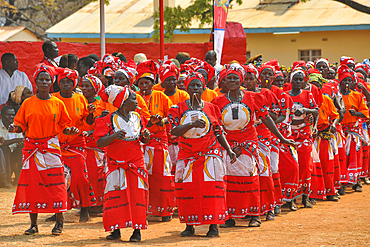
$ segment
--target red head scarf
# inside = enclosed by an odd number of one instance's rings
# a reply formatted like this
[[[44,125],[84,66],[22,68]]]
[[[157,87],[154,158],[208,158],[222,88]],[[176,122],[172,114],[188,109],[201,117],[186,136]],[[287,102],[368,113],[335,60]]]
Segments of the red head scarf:
[[[342,56],[340,59],[340,64],[343,65],[347,65],[348,67],[348,64],[352,64],[355,65],[355,58],[348,57],[346,56]]]
[[[310,68],[308,71],[308,74],[313,74],[313,73],[317,74],[321,74],[322,73],[318,70],[314,68]]]
[[[35,82],[37,77],[41,72],[45,72],[49,74],[53,83],[55,80],[55,68],[50,66],[48,66],[44,64],[38,64],[35,72],[34,73],[33,77]]]
[[[109,54],[105,54],[102,60],[95,62],[94,66],[93,67],[89,69],[88,74],[93,74],[91,75],[100,74],[107,76],[114,77],[115,72],[119,69],[121,61],[120,61],[118,57],[113,57],[113,56]]]
[[[76,70],[72,70],[68,68],[56,68],[57,74],[59,75],[57,81],[59,86],[60,81],[65,78],[67,78],[73,81],[74,85],[74,89],[77,85],[79,76],[77,71]]]
[[[352,79],[355,83],[356,79],[356,76],[354,72],[352,71],[354,70],[349,69],[347,65],[345,64],[341,64],[343,65],[339,66],[338,71],[339,82],[340,82],[344,79],[348,77],[352,78]]]
[[[280,70],[280,66],[277,60],[276,59],[272,59],[270,60],[264,64],[269,65],[273,67],[275,71],[279,71]]]
[[[189,73],[194,72],[194,69],[188,64],[181,64],[180,69],[181,73],[185,72]]]
[[[134,68],[128,67],[122,67],[116,72],[120,72],[124,74],[128,80],[130,84],[130,88],[131,87],[134,81],[137,74],[137,72]]]
[[[171,61],[169,61],[171,63],[166,63],[167,61],[159,68],[159,75],[161,82],[163,82],[169,77],[174,76],[177,80],[179,76],[179,68]]]
[[[328,60],[323,58],[318,58],[320,59],[316,59],[314,63],[314,67],[315,69],[317,65],[320,61],[321,62],[325,63],[328,69],[330,68]]]
[[[201,65],[198,66],[193,69],[196,71],[200,70],[198,69],[203,69],[207,72],[208,78],[208,82],[212,79],[215,74],[215,70],[214,67],[206,62],[202,62]]]
[[[133,92],[128,86],[123,87],[115,85],[110,85],[99,93],[99,95],[104,102],[108,102],[112,104],[115,108],[120,108],[122,105],[129,97]]]
[[[99,94],[101,90],[104,90],[105,88],[100,79],[92,75],[88,74],[87,74],[81,79],[89,81],[95,90],[95,94]]]
[[[302,74],[305,79],[306,77],[306,71],[302,69],[299,67],[295,69],[291,72],[290,78],[290,82],[292,82],[292,80],[294,76],[294,75],[298,74]]]
[[[361,69],[364,70],[366,74],[369,74],[370,72],[370,67],[369,69],[368,65],[359,63],[357,63],[355,67],[355,72],[357,69]]]
[[[305,67],[307,68],[306,62],[302,60],[300,60],[293,63],[292,71],[299,67]]]
[[[157,72],[158,74],[158,70],[157,66],[154,61],[150,60],[146,60],[138,64],[136,68],[137,73],[136,80],[138,81],[140,78],[147,77],[153,80],[154,82]]]
[[[244,65],[243,67],[245,71],[246,75],[247,73],[251,73],[254,74],[257,79],[259,76],[258,70],[256,68],[253,64],[247,64],[249,65]]]
[[[196,67],[201,66],[203,62],[199,59],[195,58],[190,58],[189,60],[185,61],[184,65],[185,64],[186,64],[190,66],[194,69]]]
[[[234,64],[230,64],[230,65],[227,69],[225,77],[226,75],[226,79],[228,75],[232,73],[237,75],[240,79],[241,84],[244,80],[245,75],[245,71],[243,67],[240,64],[236,63],[232,63]]]
[[[220,85],[220,83],[223,79],[227,80],[225,78],[227,69],[226,71],[226,69],[222,69],[219,74],[218,77],[218,81]]]
[[[281,76],[284,80],[284,76],[282,72],[282,71],[277,71],[275,72],[274,81],[277,77]]]
[[[202,74],[198,72],[194,72],[190,74],[189,74],[185,80],[184,82],[184,86],[185,86],[187,90],[189,85],[190,83],[190,82],[196,79],[200,80],[203,84],[203,88],[205,88],[205,80]]]

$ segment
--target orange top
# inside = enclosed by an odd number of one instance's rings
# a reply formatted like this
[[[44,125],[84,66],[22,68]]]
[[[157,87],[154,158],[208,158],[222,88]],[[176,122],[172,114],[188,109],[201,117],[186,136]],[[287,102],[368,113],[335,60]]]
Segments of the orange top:
[[[361,93],[356,92],[351,90],[350,94],[346,95],[342,95],[343,100],[346,108],[346,112],[345,113],[342,121],[341,124],[355,123],[359,117],[353,116],[349,113],[349,109],[353,109],[357,112],[360,112],[364,114],[366,118],[369,118],[369,110],[364,101]]]
[[[38,139],[50,137],[53,137],[62,132],[66,128],[72,126],[72,121],[63,102],[54,96],[53,96],[48,100],[42,100],[37,97],[37,95],[34,95],[23,102],[16,115],[14,120],[14,124],[20,126],[25,133],[26,137],[34,139]]]
[[[322,104],[319,109],[319,115],[318,126],[323,125],[323,126],[327,126],[328,125],[330,120],[338,119],[339,117],[339,115],[335,107],[333,102],[329,96],[323,95],[323,100]]]
[[[203,91],[202,98],[201,96],[202,100],[203,100],[207,102],[211,102],[212,100],[218,96],[218,94],[213,90],[207,88]]]
[[[162,87],[161,83],[157,83],[159,84],[155,84],[152,88],[154,90],[160,91],[163,92],[165,91],[165,88]]]
[[[136,109],[136,110],[139,114],[146,118],[150,118],[151,115],[150,114],[147,106],[144,99],[143,98],[139,93],[140,92],[135,92],[137,97],[136,98],[138,103],[138,107],[142,108],[140,109],[142,110]],[[101,112],[104,110],[108,110],[111,113],[117,110],[118,109],[108,102],[105,102],[101,101],[96,110],[96,112],[100,113],[100,114],[95,116],[100,116]]]
[[[170,98],[160,91],[153,90],[151,94],[152,95],[150,95],[143,96],[145,102],[148,107],[150,115],[155,115],[157,114],[163,117],[163,118],[167,117],[167,113],[173,104]],[[153,133],[157,133],[163,130],[164,127],[160,127],[160,126],[155,125],[149,128],[148,129]]]
[[[70,142],[78,137],[82,132],[86,119],[89,114],[87,107],[88,105],[86,98],[81,94],[75,93],[74,92],[71,98],[65,98],[61,96],[60,92],[58,92],[53,94],[53,95],[61,100],[65,105],[69,115],[72,120],[72,126],[76,127],[80,130],[80,134],[78,135],[64,135],[63,133],[59,133],[59,135],[58,135],[60,143],[63,143]],[[64,155],[63,151],[62,154]]]
[[[177,104],[177,103],[185,101],[190,98],[189,94],[185,91],[177,89],[176,90],[175,94],[171,95],[173,96],[168,96],[172,102],[173,104]]]

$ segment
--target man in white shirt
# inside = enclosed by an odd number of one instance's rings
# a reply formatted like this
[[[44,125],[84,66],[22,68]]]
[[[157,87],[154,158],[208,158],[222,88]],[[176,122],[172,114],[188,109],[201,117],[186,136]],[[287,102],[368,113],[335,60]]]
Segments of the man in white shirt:
[[[0,106],[5,104],[8,100],[10,92],[14,91],[15,87],[19,85],[23,85],[33,91],[32,85],[25,73],[18,70],[18,63],[17,59],[15,55],[11,53],[4,53],[1,57],[2,69],[0,69]]]
[[[8,131],[9,125],[13,123],[15,115],[15,110],[11,107],[5,106],[1,109],[0,132],[0,136],[4,141],[0,148],[3,152],[5,158],[6,164],[6,169],[7,181],[11,183],[11,176],[14,171],[15,177],[14,184],[17,184],[19,177],[22,165],[22,149],[24,145],[24,138],[22,133],[9,133]]]

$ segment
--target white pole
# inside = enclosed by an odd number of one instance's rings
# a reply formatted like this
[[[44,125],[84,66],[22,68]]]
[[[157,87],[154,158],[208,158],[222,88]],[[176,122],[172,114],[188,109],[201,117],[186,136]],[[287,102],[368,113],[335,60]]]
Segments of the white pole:
[[[99,0],[100,4],[100,35],[101,53],[101,60],[105,54],[105,19],[104,0]]]

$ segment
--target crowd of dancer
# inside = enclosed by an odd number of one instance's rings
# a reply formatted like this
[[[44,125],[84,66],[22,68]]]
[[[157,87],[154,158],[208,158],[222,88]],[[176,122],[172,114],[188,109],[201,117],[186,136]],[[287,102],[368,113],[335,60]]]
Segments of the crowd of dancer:
[[[210,50],[203,61],[181,51],[175,59],[156,62],[146,58],[145,54],[137,54],[133,60],[127,60],[122,54],[106,55],[100,60],[93,55],[79,59],[71,54],[63,57],[65,66],[59,67],[53,59],[58,55],[55,43],[45,41],[44,53],[51,55],[38,64],[33,77],[38,90],[35,95],[23,100],[8,131],[12,133],[24,133],[23,163],[12,211],[16,213],[30,213],[31,226],[24,234],[38,234],[37,219],[38,213],[56,213],[48,219],[57,221],[51,233],[58,235],[63,231],[63,213],[73,208],[80,208],[80,222],[86,222],[92,213],[102,213],[104,229],[110,232],[106,239],[113,240],[121,237],[120,229],[130,227],[135,229],[129,241],[141,241],[141,231],[148,228],[147,215],[160,216],[164,222],[171,221],[173,213],[177,208],[180,222],[187,225],[181,236],[192,236],[195,232],[194,226],[205,224],[209,225],[208,237],[219,236],[219,227],[234,227],[236,218],[248,218],[250,227],[260,227],[262,215],[268,220],[274,220],[284,202],[292,212],[297,210],[296,200],[301,200],[304,207],[313,208],[316,200],[338,201],[345,193],[346,185],[358,192],[362,192],[362,182],[369,185],[369,138],[368,127],[370,95],[370,85],[367,81],[370,71],[369,62],[357,63],[353,57],[341,57],[338,68],[322,57],[313,62],[297,61],[288,69],[273,59],[262,64],[260,56],[245,65],[234,61],[224,65],[216,64],[216,53]]]

